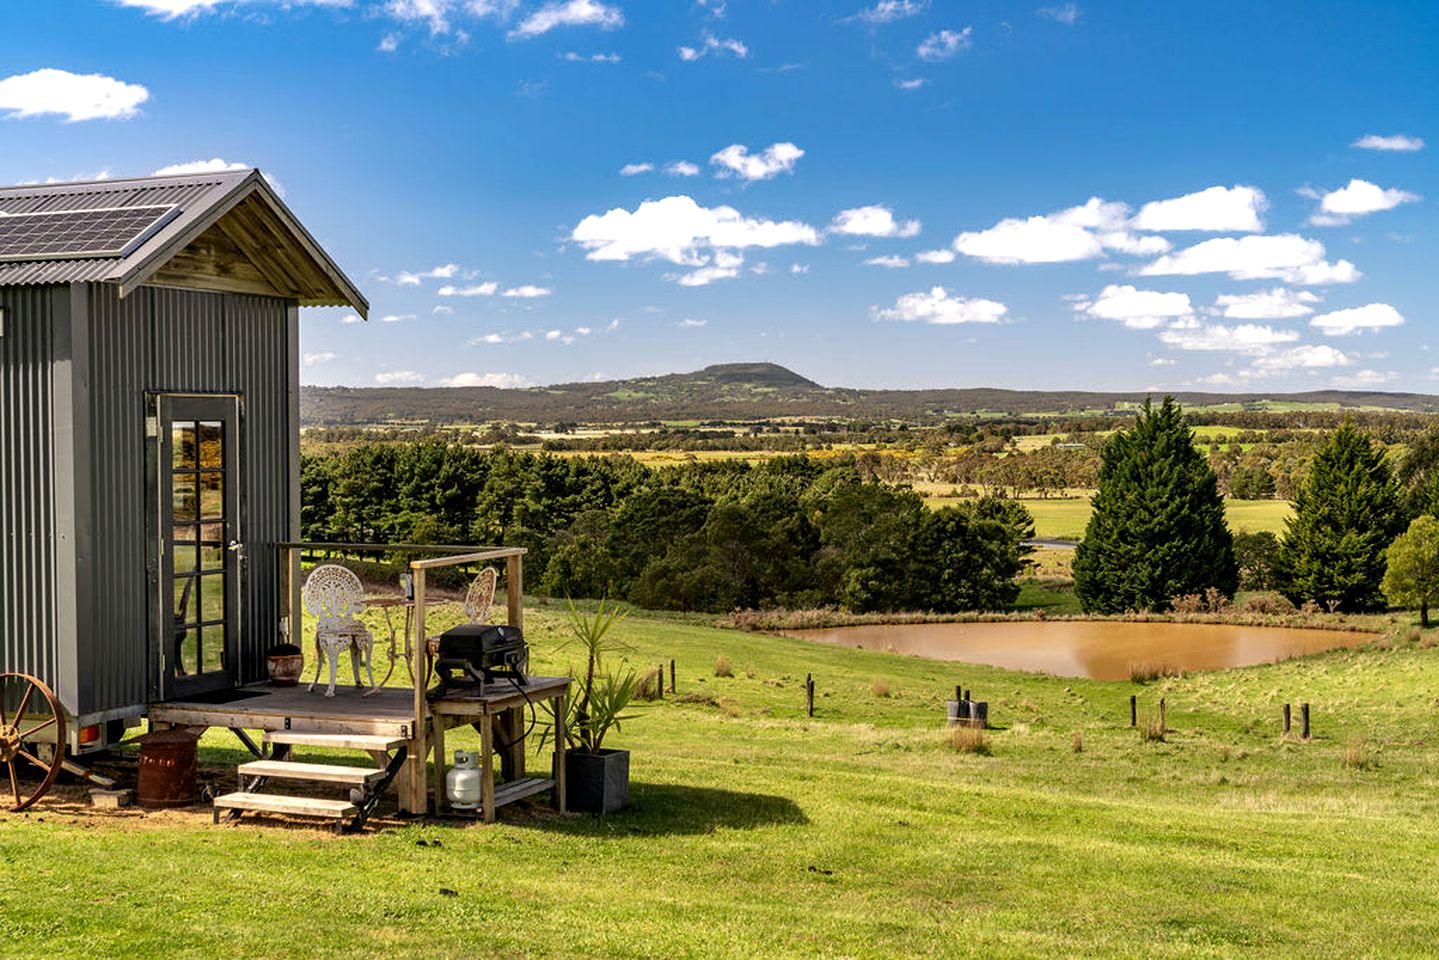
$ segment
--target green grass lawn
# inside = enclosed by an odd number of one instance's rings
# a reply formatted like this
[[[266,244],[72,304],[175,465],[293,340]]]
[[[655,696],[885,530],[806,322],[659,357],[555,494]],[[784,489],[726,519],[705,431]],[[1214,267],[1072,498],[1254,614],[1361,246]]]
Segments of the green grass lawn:
[[[1090,500],[1086,497],[1074,498],[1024,499],[1020,501],[1034,518],[1037,537],[1076,540],[1082,537],[1091,512]],[[1269,531],[1282,535],[1285,520],[1292,514],[1292,506],[1288,501],[1271,500],[1249,501],[1225,499],[1227,521],[1233,532]],[[949,499],[939,498],[934,501],[935,505],[943,505]]]
[[[37,957],[325,958],[384,957],[1191,957],[1432,956],[1439,931],[1439,650],[1409,642],[1139,685],[1064,679],[820,645],[636,615],[621,626],[636,666],[676,658],[683,701],[642,706],[613,744],[633,749],[632,809],[605,819],[554,816],[542,807],[505,808],[497,825],[385,823],[357,838],[261,820],[214,828],[205,809],[139,816],[44,804],[25,815],[0,814],[0,955]],[[944,696],[959,682],[990,703],[989,755],[960,754],[946,743],[941,722]],[[530,612],[529,633],[543,669],[563,669],[557,606],[538,606]],[[1164,696],[1171,730],[1165,742],[1145,743],[1126,724],[1131,692],[1148,712]],[[1283,701],[1314,703],[1315,741],[1282,743],[1277,730]],[[204,740],[201,762],[215,768],[243,759],[228,732]],[[803,717],[803,678],[816,677],[818,716]],[[1361,739],[1371,760],[1359,769],[1342,761]],[[713,676],[718,655],[734,664],[734,678]]]

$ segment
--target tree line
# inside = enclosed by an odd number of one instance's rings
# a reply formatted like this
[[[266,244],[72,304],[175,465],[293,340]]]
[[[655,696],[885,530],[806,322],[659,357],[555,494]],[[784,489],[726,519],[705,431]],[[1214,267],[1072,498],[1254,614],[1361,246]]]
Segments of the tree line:
[[[737,608],[839,606],[856,611],[1007,609],[1014,603],[1033,520],[1017,502],[988,497],[932,511],[916,493],[868,477],[856,458],[775,457],[756,464],[732,460],[650,469],[627,457],[565,457],[500,449],[482,451],[437,439],[411,444],[364,444],[330,457],[304,457],[301,471],[303,536],[308,540],[410,543],[498,543],[527,547],[531,583],[553,596],[622,598],[649,608],[723,611]]]

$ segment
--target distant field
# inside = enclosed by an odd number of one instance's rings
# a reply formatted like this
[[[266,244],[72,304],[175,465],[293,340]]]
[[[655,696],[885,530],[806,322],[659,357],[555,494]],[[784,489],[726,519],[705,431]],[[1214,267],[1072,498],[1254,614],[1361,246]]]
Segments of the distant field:
[[[1020,499],[1035,520],[1036,538],[1076,540],[1082,537],[1091,512],[1090,500],[1086,497],[1043,499]],[[1226,500],[1226,517],[1232,532],[1253,532],[1268,531],[1281,535],[1286,520],[1292,513],[1292,506],[1288,501],[1270,500],[1249,501],[1241,500]],[[943,496],[931,496],[926,500],[933,508],[956,502],[954,498]]]

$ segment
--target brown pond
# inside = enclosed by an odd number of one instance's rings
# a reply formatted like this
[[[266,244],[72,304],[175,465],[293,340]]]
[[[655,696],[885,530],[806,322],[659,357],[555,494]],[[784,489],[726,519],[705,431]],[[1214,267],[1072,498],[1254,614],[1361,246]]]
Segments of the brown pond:
[[[783,631],[784,635],[844,646],[982,664],[1005,668],[1108,681],[1130,679],[1132,666],[1188,671],[1248,666],[1370,642],[1377,634],[1328,630],[1162,622],[1012,621],[995,622],[874,625]]]

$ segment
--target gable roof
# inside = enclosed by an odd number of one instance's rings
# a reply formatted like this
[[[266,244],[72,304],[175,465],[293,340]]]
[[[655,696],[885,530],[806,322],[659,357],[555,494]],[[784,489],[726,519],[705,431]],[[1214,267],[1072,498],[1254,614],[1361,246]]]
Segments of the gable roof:
[[[119,285],[121,297],[154,278],[166,283],[163,271],[198,239],[220,242],[231,255],[240,255],[254,281],[306,306],[352,306],[362,317],[368,314],[367,300],[285,205],[257,169],[224,172],[0,188],[0,215],[119,208],[175,206],[179,211],[131,251],[120,256],[18,258],[0,261],[0,287],[77,282],[104,282]],[[193,279],[184,285],[205,288],[204,278]]]

